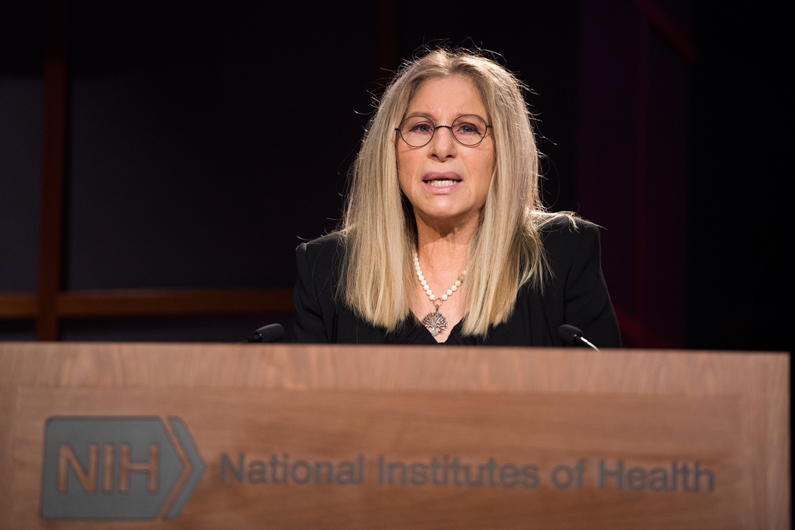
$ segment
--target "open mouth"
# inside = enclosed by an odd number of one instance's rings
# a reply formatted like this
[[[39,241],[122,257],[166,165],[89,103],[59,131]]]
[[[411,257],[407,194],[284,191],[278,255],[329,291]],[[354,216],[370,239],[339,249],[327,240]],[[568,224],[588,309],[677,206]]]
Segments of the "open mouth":
[[[449,179],[447,180],[440,180],[435,180],[425,181],[425,183],[431,186],[436,187],[446,187],[451,186],[461,181]]]
[[[424,183],[432,187],[436,187],[440,188],[453,186],[463,180],[455,173],[434,174],[432,173],[427,175],[423,179]]]

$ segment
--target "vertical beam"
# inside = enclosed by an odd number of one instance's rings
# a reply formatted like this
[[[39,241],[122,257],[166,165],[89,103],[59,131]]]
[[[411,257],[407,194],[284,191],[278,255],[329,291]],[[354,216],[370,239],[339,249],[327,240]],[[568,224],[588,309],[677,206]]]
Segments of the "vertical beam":
[[[641,15],[638,26],[639,35],[638,90],[637,166],[636,173],[635,224],[636,251],[635,260],[635,314],[641,321],[645,320],[647,268],[647,252],[646,243],[648,235],[647,227],[648,211],[647,205],[648,199],[649,130],[650,80],[650,30],[647,20]]]
[[[399,13],[397,0],[378,0],[376,8],[374,60],[373,79],[377,84],[373,94],[380,97],[388,81],[399,66]]]
[[[68,72],[67,67],[67,0],[47,0],[45,11],[44,109],[43,162],[41,216],[37,301],[36,340],[57,340],[59,335],[59,323],[57,309],[58,296],[62,286],[62,277],[64,206],[64,196],[66,165]]]
[[[696,59],[695,48],[688,36],[665,12],[654,0],[632,0],[640,15],[638,34],[639,59],[638,68],[638,111],[637,160],[635,212],[636,241],[635,308],[635,317],[645,322],[647,298],[648,253],[647,246],[649,228],[648,211],[649,153],[650,121],[651,31],[656,30],[680,55],[686,62],[693,63]]]

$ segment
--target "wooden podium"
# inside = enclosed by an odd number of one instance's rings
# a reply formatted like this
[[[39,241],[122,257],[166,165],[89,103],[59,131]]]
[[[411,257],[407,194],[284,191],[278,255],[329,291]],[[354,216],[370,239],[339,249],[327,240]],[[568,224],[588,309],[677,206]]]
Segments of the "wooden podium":
[[[713,529],[790,529],[789,354],[557,349],[256,345],[0,343],[0,527],[4,529],[141,528],[354,528]]]

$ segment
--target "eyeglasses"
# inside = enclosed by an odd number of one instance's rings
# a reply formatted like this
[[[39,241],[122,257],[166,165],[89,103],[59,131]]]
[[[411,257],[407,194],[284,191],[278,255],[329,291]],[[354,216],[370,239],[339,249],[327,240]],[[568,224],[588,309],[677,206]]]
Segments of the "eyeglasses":
[[[444,125],[435,125],[428,117],[417,116],[406,118],[396,130],[400,136],[409,146],[417,148],[427,145],[432,139],[437,129],[444,128],[450,129],[453,136],[459,143],[465,146],[472,147],[479,145],[486,136],[487,132],[491,125],[487,125],[484,119],[476,115],[463,115],[456,118],[450,126]]]

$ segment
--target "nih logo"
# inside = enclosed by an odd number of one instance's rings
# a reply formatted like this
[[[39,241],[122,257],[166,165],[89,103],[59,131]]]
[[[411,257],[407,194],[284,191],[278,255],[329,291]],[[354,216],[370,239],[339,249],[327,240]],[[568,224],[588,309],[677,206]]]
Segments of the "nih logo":
[[[42,500],[42,516],[46,519],[112,520],[151,520],[159,518],[172,519],[180,515],[205,471],[206,467],[183,421],[175,416],[165,420],[159,417],[50,417],[47,422],[45,437]]]

